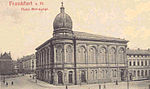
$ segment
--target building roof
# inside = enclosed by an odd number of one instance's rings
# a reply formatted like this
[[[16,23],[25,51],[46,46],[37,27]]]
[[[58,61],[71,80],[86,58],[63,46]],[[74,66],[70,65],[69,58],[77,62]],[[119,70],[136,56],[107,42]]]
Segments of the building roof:
[[[70,16],[64,12],[64,7],[62,5],[61,9],[61,12],[56,16],[54,22],[53,21],[53,26],[54,30],[58,30],[58,29],[62,30],[59,28],[63,28],[71,30],[72,28],[72,21]]]
[[[113,37],[109,37],[100,35],[94,34],[83,32],[74,31],[74,36],[75,34],[76,39],[82,39],[93,40],[104,41],[117,42],[126,42],[127,44],[128,41],[124,39],[117,38]]]
[[[30,59],[36,59],[36,58],[35,54],[31,54],[31,55],[24,56],[16,61],[20,62],[19,61],[21,62],[22,61],[32,60]]]
[[[133,55],[137,54],[146,55],[150,55],[150,50],[137,49],[127,49],[127,54],[132,54]]]
[[[128,41],[124,39],[117,38],[113,37],[109,37],[100,35],[93,34],[84,32],[73,31],[75,39],[78,40],[83,40],[96,41],[109,42],[120,42],[127,43]],[[52,40],[54,39],[58,39],[56,38],[60,39],[60,37],[56,37],[54,38],[55,37],[51,38],[42,44],[38,47],[37,46],[36,50],[42,47]],[[69,37],[61,37],[64,38],[69,39]],[[71,36],[70,39],[73,39]]]
[[[11,59],[11,58],[10,54],[5,52],[5,53],[1,55],[0,59]]]

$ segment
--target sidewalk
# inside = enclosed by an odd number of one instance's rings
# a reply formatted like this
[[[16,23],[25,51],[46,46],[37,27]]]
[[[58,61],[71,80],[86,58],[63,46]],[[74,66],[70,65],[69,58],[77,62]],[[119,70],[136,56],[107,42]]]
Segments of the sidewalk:
[[[118,85],[116,85],[115,81],[114,83],[110,83],[100,84],[93,84],[79,85],[73,85],[69,86],[68,84],[68,89],[99,89],[99,85],[101,88],[102,89],[127,89],[127,82],[118,82]],[[130,89],[149,89],[148,86],[150,84],[150,80],[146,80],[144,81],[133,81],[129,82],[129,85]],[[42,88],[55,89],[66,89],[66,88],[65,84],[64,86],[56,86],[39,80],[37,80],[37,85],[44,87]],[[35,80],[31,79],[29,80],[33,82],[36,83]]]

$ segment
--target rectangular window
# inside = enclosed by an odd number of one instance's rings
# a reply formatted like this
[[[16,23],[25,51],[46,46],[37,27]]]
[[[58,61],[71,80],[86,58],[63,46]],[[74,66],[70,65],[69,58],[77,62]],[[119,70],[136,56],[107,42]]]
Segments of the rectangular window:
[[[137,64],[139,67],[140,64],[138,60]]]
[[[134,67],[136,64],[134,60],[133,65]]]
[[[141,66],[143,66],[143,61],[141,61]]]
[[[147,60],[145,60],[145,66],[147,66]]]

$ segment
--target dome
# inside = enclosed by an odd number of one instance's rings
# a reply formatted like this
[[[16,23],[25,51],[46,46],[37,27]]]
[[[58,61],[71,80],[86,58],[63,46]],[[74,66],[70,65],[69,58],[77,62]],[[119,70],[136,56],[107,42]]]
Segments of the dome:
[[[65,8],[63,6],[63,2],[62,5],[60,9],[60,13],[56,16],[54,22],[53,21],[53,26],[54,30],[64,29],[68,30],[72,30],[72,22],[71,17],[67,14],[66,14],[64,10]]]

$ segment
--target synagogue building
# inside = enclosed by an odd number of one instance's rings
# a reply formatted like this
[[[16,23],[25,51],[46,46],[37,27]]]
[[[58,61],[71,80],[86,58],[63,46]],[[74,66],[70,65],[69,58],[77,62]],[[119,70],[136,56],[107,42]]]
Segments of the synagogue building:
[[[69,85],[78,84],[99,83],[105,82],[124,81],[128,78],[126,73],[127,69],[127,65],[126,50],[128,41],[123,39],[118,38],[110,37],[82,32],[74,31],[72,30],[73,24],[71,17],[67,14],[65,13],[65,9],[62,4],[61,8],[60,9],[60,13],[56,16],[54,21],[53,24],[53,37],[48,40],[36,48],[36,67],[36,71],[37,79],[48,82],[55,85],[71,84]]]

